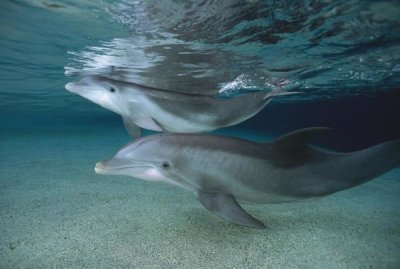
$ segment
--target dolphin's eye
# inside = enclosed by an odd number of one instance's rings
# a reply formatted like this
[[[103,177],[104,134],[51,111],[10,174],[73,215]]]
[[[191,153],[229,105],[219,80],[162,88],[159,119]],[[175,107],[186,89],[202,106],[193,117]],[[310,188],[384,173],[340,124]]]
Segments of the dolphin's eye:
[[[109,91],[112,93],[114,93],[116,91],[115,88],[111,87],[110,87]]]
[[[162,168],[167,169],[170,167],[170,163],[166,161],[165,160],[162,164]]]

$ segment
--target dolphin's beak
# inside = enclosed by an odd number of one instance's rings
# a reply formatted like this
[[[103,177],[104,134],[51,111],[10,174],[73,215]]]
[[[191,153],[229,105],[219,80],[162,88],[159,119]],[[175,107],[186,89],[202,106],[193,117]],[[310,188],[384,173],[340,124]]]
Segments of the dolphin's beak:
[[[65,87],[66,90],[73,93],[74,91],[75,90],[76,90],[78,85],[77,84],[76,82],[70,82],[66,84]]]
[[[91,88],[89,83],[85,82],[87,81],[82,81],[69,82],[65,85],[65,89],[70,92],[75,93],[79,93],[77,92],[81,91],[85,89],[89,89]]]
[[[106,164],[105,166],[104,162],[97,162],[95,166],[95,172],[99,174],[103,174],[103,173],[106,169]]]
[[[141,168],[147,168],[151,166],[150,164],[143,162],[137,162],[132,160],[121,158],[117,158],[115,157],[109,160],[96,163],[95,170],[96,173],[101,174],[121,174],[128,169]]]
[[[96,173],[103,174],[115,174],[120,170],[127,168],[134,167],[135,165],[133,162],[127,159],[119,158],[113,158],[109,160],[96,163],[95,169]]]

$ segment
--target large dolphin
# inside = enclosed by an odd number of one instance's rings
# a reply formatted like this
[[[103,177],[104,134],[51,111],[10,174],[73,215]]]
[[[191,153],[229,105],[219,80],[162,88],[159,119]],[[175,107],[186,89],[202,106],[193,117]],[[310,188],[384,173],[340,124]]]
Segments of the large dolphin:
[[[166,182],[183,188],[193,193],[208,210],[227,220],[239,224],[262,229],[265,225],[244,211],[237,201],[260,203],[277,203],[303,200],[308,198],[324,196],[356,186],[372,179],[392,169],[400,163],[400,140],[391,141],[362,150],[350,153],[335,153],[313,148],[306,143],[309,137],[327,128],[308,128],[295,131],[282,136],[271,143],[258,143],[227,137],[196,134],[163,134],[144,137],[136,140],[122,149],[110,160],[97,163],[95,169],[96,173],[114,175],[126,175],[144,180]]]
[[[103,107],[121,115],[127,131],[134,137],[140,136],[140,127],[151,130],[184,133],[194,133],[210,131],[220,128],[237,124],[253,116],[265,107],[274,96],[294,94],[295,92],[278,91],[268,92],[249,93],[230,98],[218,98],[214,96],[189,93],[158,89],[137,84],[110,79],[102,76],[93,75],[88,76],[77,82],[71,82],[66,84],[65,88],[69,91],[77,94]]]

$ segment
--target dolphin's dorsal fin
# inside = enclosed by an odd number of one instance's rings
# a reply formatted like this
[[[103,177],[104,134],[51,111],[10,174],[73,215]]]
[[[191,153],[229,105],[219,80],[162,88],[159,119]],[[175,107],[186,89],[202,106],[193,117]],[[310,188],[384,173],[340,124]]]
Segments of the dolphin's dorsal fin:
[[[256,228],[265,228],[264,224],[247,213],[237,202],[233,196],[229,194],[215,193],[210,193],[199,191],[196,194],[196,195],[200,202],[209,210],[220,217],[226,220],[230,221],[234,223],[251,227]]]
[[[271,152],[272,156],[272,161],[282,166],[292,166],[300,163],[307,160],[310,155],[310,148],[307,143],[309,139],[313,136],[329,130],[331,128],[323,127],[312,127],[310,128],[300,129],[281,136],[271,143],[267,145]]]

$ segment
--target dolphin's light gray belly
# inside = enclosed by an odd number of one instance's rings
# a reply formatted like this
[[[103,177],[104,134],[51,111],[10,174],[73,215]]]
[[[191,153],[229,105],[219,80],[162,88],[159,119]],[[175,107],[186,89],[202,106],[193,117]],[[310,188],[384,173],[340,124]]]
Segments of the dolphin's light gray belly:
[[[135,97],[135,105],[132,110],[132,114],[140,112],[143,115],[154,120],[165,130],[170,132],[191,133],[210,131],[220,127],[234,125],[247,119],[261,110],[268,102],[259,97],[253,99],[238,97],[231,100],[223,100],[208,96],[198,97],[187,97],[186,101],[164,98],[158,98],[154,96],[148,96],[144,94]],[[143,128],[147,128],[141,121],[137,120],[137,124]]]
[[[171,132],[181,132],[194,133],[211,130],[215,129],[214,124],[218,119],[219,115],[213,113],[211,104],[203,103],[205,104],[198,103],[194,104],[177,102],[172,100],[161,100],[144,95],[136,97],[135,105],[131,110],[131,116],[137,125],[143,128],[159,131],[161,129]]]

